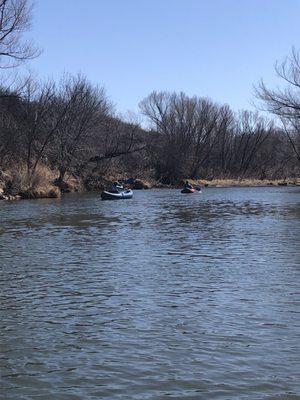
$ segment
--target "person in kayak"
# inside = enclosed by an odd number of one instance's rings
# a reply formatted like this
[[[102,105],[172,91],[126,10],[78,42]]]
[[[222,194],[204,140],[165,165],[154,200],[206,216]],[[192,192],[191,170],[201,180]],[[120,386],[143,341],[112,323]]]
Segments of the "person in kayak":
[[[122,184],[117,181],[115,182],[114,182],[111,188],[111,192],[114,193],[119,193],[123,191],[124,191],[124,186],[123,188]]]
[[[184,189],[193,189],[193,187],[187,180],[184,185]]]

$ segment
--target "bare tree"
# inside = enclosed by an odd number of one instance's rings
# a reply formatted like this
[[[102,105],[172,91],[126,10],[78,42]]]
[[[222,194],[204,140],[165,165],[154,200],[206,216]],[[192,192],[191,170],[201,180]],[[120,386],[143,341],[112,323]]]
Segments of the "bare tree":
[[[55,83],[50,81],[42,84],[29,78],[18,95],[20,106],[14,109],[12,113],[17,122],[18,130],[18,135],[20,139],[21,145],[24,149],[24,157],[26,162],[28,175],[33,175],[39,162],[44,155],[50,140],[51,140],[59,122],[53,115],[53,103],[55,99],[56,92]]]
[[[190,97],[182,93],[153,92],[144,100],[140,104],[141,109],[151,122],[152,129],[157,131],[159,135],[157,139],[161,142],[157,146],[156,152],[157,158],[155,163],[158,174],[162,181],[169,183],[174,183],[183,178],[197,178],[202,171],[208,169],[211,164],[215,170],[221,158],[221,169],[225,168],[227,157],[227,145],[233,118],[233,114],[228,106],[220,106],[206,98]]]
[[[57,182],[63,182],[65,173],[71,168],[74,168],[88,158],[90,137],[100,126],[104,118],[111,112],[111,105],[107,97],[103,88],[94,87],[89,83],[85,77],[79,75],[76,77],[65,76],[62,80],[55,104],[56,115],[60,121],[56,129],[54,137],[54,143],[52,147],[56,165],[58,165],[60,175]],[[65,112],[61,115],[63,109]]]
[[[142,151],[146,148],[140,135],[141,129],[137,123],[126,123],[123,121],[112,116],[107,116],[97,128],[92,138],[92,142],[94,142],[93,149],[94,155],[89,158],[88,162],[94,162],[99,163],[106,160],[110,160],[128,155],[134,153]]]
[[[143,114],[150,120],[152,129],[159,133],[160,146],[157,146],[156,153],[157,156],[155,161],[158,178],[167,183],[174,183],[183,177],[190,170],[193,159],[192,151],[197,129],[197,97],[190,98],[183,93],[153,92],[139,104]]]
[[[24,61],[37,57],[40,52],[35,48],[31,42],[22,39],[22,34],[27,31],[28,31],[31,25],[31,16],[32,6],[28,2],[28,0],[0,0],[0,68],[8,68],[13,67]]]
[[[264,105],[264,109],[278,116],[282,122],[285,133],[286,133],[298,160],[300,163],[300,149],[297,144],[300,131],[300,54],[294,47],[290,56],[285,59],[282,63],[276,63],[275,68],[276,74],[283,82],[285,84],[283,88],[272,89],[268,89],[262,80],[259,85],[255,90],[257,98],[262,101]]]

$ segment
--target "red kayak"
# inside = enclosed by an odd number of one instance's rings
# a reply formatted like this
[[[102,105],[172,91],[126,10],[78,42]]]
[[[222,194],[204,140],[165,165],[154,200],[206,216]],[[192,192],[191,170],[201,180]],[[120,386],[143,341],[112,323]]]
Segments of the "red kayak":
[[[181,193],[193,193],[197,190],[196,189],[192,188],[191,189],[189,188],[185,188],[181,190]]]

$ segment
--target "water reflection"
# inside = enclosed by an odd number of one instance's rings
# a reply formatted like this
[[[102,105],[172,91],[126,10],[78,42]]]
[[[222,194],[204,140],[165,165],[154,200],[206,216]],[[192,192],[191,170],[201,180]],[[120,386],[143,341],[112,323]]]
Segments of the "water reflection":
[[[137,192],[133,200],[119,203],[101,202],[97,195],[68,196],[59,201],[26,201],[13,204],[1,203],[0,257],[1,269],[0,285],[1,293],[0,328],[1,354],[1,396],[6,399],[169,399],[240,399],[277,398],[294,399],[299,391],[298,357],[299,353],[299,277],[300,243],[299,198],[297,189],[209,189],[196,196],[184,196],[176,191]]]

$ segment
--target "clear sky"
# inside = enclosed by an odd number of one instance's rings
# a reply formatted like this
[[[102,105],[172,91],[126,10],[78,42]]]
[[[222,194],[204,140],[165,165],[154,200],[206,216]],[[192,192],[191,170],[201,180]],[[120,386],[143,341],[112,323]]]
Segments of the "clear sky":
[[[138,111],[138,102],[154,90],[183,91],[190,95],[208,96],[217,101],[229,103],[234,109],[249,108],[254,84],[262,77],[271,85],[276,83],[273,70],[274,62],[288,55],[293,45],[300,48],[300,0],[35,0],[33,26],[30,36],[43,50],[42,56],[30,63],[35,73],[42,78],[47,77],[59,78],[63,72],[84,73],[92,82],[105,86],[108,94],[119,110],[124,114],[128,110]]]

